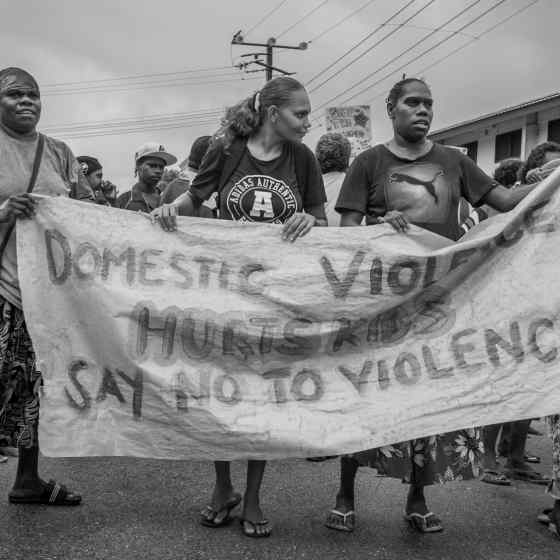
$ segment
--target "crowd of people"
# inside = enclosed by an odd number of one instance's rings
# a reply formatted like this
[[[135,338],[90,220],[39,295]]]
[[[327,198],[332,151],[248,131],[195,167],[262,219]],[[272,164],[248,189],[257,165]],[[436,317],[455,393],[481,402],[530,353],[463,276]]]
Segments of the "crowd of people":
[[[0,445],[18,449],[17,475],[8,499],[13,503],[35,503],[67,506],[80,504],[81,496],[57,482],[39,477],[39,394],[42,381],[23,314],[18,278],[14,231],[15,220],[33,218],[37,202],[32,193],[61,196],[147,214],[165,230],[174,231],[177,215],[278,224],[281,237],[291,244],[315,227],[349,227],[388,224],[404,235],[412,223],[456,242],[471,227],[494,213],[510,211],[560,164],[560,145],[548,142],[534,149],[525,162],[509,159],[500,164],[491,178],[459,150],[433,143],[428,136],[433,116],[433,98],[429,86],[420,78],[406,78],[393,85],[385,103],[394,132],[390,139],[358,154],[351,163],[351,143],[341,134],[327,133],[319,140],[314,154],[302,141],[310,127],[311,102],[303,85],[290,76],[270,79],[262,89],[228,109],[216,133],[197,138],[183,164],[161,144],[148,141],[134,152],[135,184],[120,195],[116,186],[104,179],[102,163],[91,154],[75,158],[67,144],[37,132],[41,109],[40,88],[31,74],[17,67],[0,70],[0,281]],[[560,416],[547,418],[552,436],[553,471],[548,478],[526,464],[540,459],[526,454],[525,444],[531,421],[523,420],[501,425],[467,428],[340,457],[340,485],[333,509],[327,513],[325,525],[332,530],[351,532],[355,529],[354,486],[359,467],[372,467],[385,476],[398,478],[409,485],[404,516],[414,529],[425,534],[443,530],[443,521],[427,505],[425,489],[430,484],[478,478],[489,484],[510,485],[512,479],[546,485],[554,503],[537,517],[557,534],[560,523]],[[244,495],[233,490],[229,462],[215,461],[215,485],[207,506],[201,511],[200,524],[214,529],[230,523],[234,508],[241,506],[242,533],[253,538],[269,537],[272,530],[259,502],[266,462],[249,459]],[[505,457],[505,467],[501,468],[498,455]]]

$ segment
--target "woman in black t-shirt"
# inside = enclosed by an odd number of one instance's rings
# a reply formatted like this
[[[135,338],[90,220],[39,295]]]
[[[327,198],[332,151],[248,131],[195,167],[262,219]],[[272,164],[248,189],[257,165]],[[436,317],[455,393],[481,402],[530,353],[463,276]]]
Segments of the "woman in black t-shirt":
[[[427,137],[433,116],[431,91],[422,79],[404,79],[393,86],[387,100],[387,112],[392,121],[394,134],[391,140],[362,152],[354,161],[346,175],[335,208],[341,215],[341,226],[359,226],[365,216],[367,225],[388,222],[399,232],[406,232],[411,222],[455,241],[461,236],[458,208],[460,198],[464,197],[474,206],[487,204],[500,211],[509,211],[530,192],[531,187],[509,190],[497,183],[476,166],[474,162],[457,150],[432,143]],[[423,486],[448,480],[467,479],[477,475],[483,447],[478,429],[471,428],[362,452],[341,458],[341,484],[334,509],[328,513],[326,524],[329,528],[349,532],[355,528],[354,484],[358,466],[375,467],[381,474],[399,478],[410,484],[405,517],[420,533],[442,531],[441,520],[427,508]]]
[[[174,230],[176,214],[192,216],[202,203],[215,193],[219,194],[217,204],[220,218],[239,221],[282,224],[281,234],[284,239],[292,242],[309,232],[313,226],[327,226],[324,209],[326,198],[320,170],[312,152],[301,142],[309,127],[310,102],[306,91],[297,80],[287,77],[278,77],[268,82],[260,92],[227,110],[222,127],[216,135],[202,162],[200,170],[187,191],[172,203],[157,209],[151,214],[167,230]],[[230,462],[215,461],[216,483],[210,504],[201,513],[201,524],[211,527],[224,526],[230,519],[230,513],[241,501],[241,496],[234,492],[230,476]],[[247,485],[243,503],[242,522],[244,535],[254,537],[268,537],[272,531],[259,506],[259,493],[266,462],[250,460],[248,464]]]

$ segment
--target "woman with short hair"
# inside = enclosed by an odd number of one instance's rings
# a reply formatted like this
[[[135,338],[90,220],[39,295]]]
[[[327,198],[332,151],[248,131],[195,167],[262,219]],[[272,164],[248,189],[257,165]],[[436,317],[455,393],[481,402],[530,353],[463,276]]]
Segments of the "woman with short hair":
[[[531,191],[530,186],[512,190],[506,189],[484,173],[473,161],[458,150],[434,143],[427,138],[433,115],[433,99],[428,85],[422,79],[408,78],[395,83],[387,97],[387,112],[393,126],[393,137],[387,142],[366,150],[357,156],[347,173],[335,208],[341,215],[341,227],[359,226],[365,216],[367,225],[389,222],[398,232],[407,232],[410,222],[453,240],[459,239],[463,233],[459,219],[458,206],[462,197],[474,206],[487,204],[501,211],[510,210]],[[417,531],[425,533],[441,531],[443,527],[438,516],[429,510],[424,494],[424,487],[439,482],[470,479],[478,475],[480,458],[483,451],[479,430],[471,428],[361,452],[341,458],[341,480],[335,508],[328,513],[326,524],[329,528],[349,532],[355,527],[354,498],[355,477],[359,466],[370,466],[387,476],[399,478],[410,485],[404,516]]]
[[[351,146],[350,142],[346,137],[339,133],[330,132],[321,136],[316,146],[315,152],[323,177],[327,201],[325,209],[327,220],[329,225],[338,225],[339,221],[339,216],[335,210],[335,204],[348,167],[351,154]]]

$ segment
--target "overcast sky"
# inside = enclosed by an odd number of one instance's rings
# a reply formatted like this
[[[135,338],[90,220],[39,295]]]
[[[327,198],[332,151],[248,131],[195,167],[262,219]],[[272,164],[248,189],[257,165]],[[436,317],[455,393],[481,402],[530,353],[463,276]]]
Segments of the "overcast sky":
[[[278,43],[291,45],[311,41],[306,51],[277,51],[274,65],[291,72],[308,87],[313,108],[346,104],[371,104],[374,142],[385,141],[391,133],[383,101],[391,85],[404,73],[426,77],[436,101],[433,130],[454,123],[560,90],[556,64],[560,1],[540,0],[523,12],[478,39],[474,39],[533,0],[299,0],[159,0],[153,3],[142,0],[1,0],[4,9],[0,23],[0,66],[21,66],[36,76],[42,89],[43,113],[39,127],[66,141],[77,155],[94,155],[102,161],[106,177],[114,181],[123,193],[133,182],[133,152],[144,141],[157,141],[182,160],[195,137],[215,131],[221,109],[254,92],[265,81],[262,73],[246,74],[231,68],[243,53],[255,52],[259,48],[230,46],[233,33],[242,29],[246,41],[264,42],[270,37],[279,37]],[[312,115],[317,123],[305,141],[312,147],[323,130],[321,109]],[[103,136],[79,136],[93,130],[82,125],[99,120]],[[146,130],[125,133],[116,121],[131,122],[127,129],[139,126],[137,118]],[[401,9],[406,8],[364,42],[365,37]],[[311,80],[353,47],[353,51],[326,72]],[[463,10],[467,11],[440,30],[433,31]],[[466,47],[424,71],[462,45]],[[477,22],[457,31],[482,14]],[[158,129],[162,123],[176,128]],[[409,24],[395,28],[409,18]],[[57,130],[61,125],[75,125]]]

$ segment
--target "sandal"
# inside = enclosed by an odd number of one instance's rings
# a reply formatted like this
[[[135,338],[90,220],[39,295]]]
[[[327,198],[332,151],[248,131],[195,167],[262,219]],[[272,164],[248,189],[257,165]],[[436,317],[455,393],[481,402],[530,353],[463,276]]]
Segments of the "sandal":
[[[482,477],[479,479],[483,482],[490,484],[498,485],[503,486],[511,486],[511,481],[505,474],[495,470],[489,469],[484,469]]]
[[[444,531],[440,520],[435,513],[429,512],[424,515],[414,512],[404,516],[405,520],[408,521],[412,528],[421,533],[431,533]]]
[[[268,520],[263,520],[258,522],[254,522],[246,519],[240,519],[243,534],[248,537],[255,538],[265,538],[271,536],[271,528]]]
[[[215,528],[222,527],[228,525],[233,519],[230,515],[231,511],[237,507],[241,502],[242,498],[240,494],[234,494],[224,505],[221,509],[215,510],[211,505],[207,505],[200,513],[200,524],[206,527]],[[225,512],[225,516],[220,519],[219,515]],[[216,517],[220,520],[216,522]]]
[[[531,469],[517,469],[506,469],[505,474],[512,479],[517,480],[523,481],[539,485],[547,485],[550,483],[550,479],[546,478],[540,473]]]
[[[12,491],[9,495],[9,502],[13,504],[37,504],[63,506],[75,506],[80,504],[82,499],[81,495],[71,492],[63,485],[59,484],[53,480],[49,480],[48,482],[43,484],[43,489],[40,494],[34,493],[29,493],[28,491],[16,492]]]
[[[540,513],[539,513],[537,517],[537,521],[542,524],[549,525],[550,523],[550,515],[553,510],[553,508],[546,508]]]
[[[350,533],[354,531],[355,527],[356,518],[354,509],[344,513],[332,508],[328,514],[325,522],[325,526],[331,529]]]

